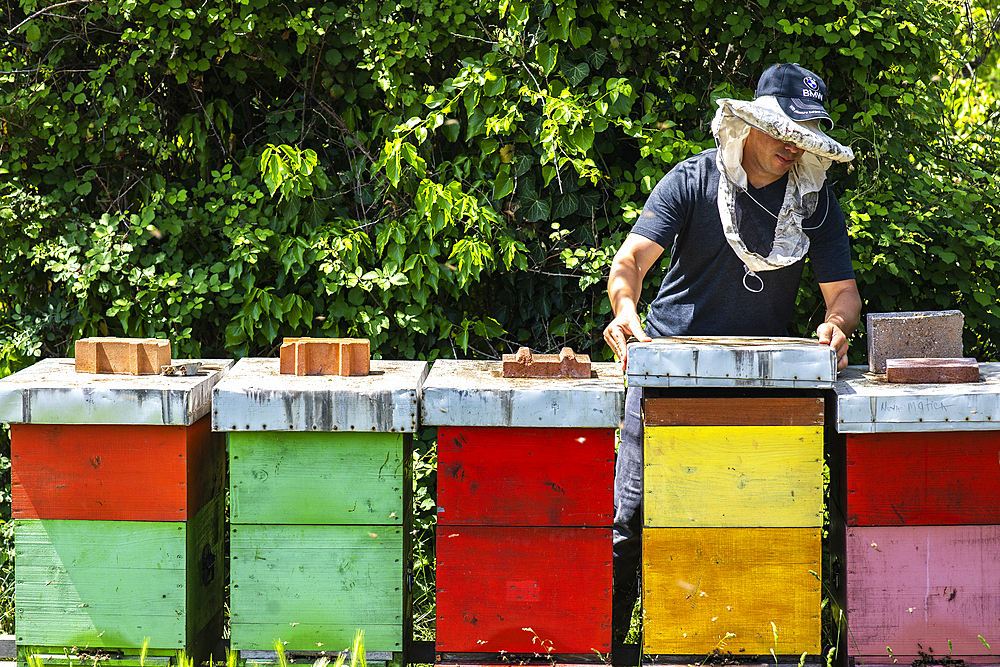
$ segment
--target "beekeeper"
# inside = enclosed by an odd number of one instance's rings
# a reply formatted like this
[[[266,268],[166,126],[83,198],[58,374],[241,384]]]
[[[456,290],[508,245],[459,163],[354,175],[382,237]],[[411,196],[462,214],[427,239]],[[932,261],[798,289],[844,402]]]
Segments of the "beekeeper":
[[[607,286],[615,317],[604,331],[604,338],[624,364],[628,338],[647,341],[652,336],[703,335],[752,336],[786,336],[806,256],[824,297],[827,314],[817,329],[818,339],[836,350],[839,370],[847,364],[848,339],[859,322],[861,303],[853,273],[844,214],[825,177],[831,162],[849,162],[853,151],[823,133],[834,125],[824,106],[828,89],[820,77],[796,64],[769,66],[761,75],[753,102],[721,98],[711,127],[718,146],[677,164],[652,190],[640,216],[613,261]],[[616,471],[614,550],[614,627],[616,639],[624,638],[637,594],[642,489],[640,391],[629,387]],[[669,268],[647,312],[644,332],[636,310],[645,274],[668,248],[670,252]]]

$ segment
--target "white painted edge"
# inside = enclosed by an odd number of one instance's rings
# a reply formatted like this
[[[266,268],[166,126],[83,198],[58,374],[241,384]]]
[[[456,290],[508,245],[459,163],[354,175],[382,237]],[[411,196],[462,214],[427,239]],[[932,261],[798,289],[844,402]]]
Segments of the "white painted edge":
[[[713,377],[657,376],[650,375],[628,375],[629,386],[660,387],[664,388],[677,387],[681,388],[700,387],[740,388],[745,387],[770,388],[821,389],[830,389],[834,387],[834,381],[815,381],[793,380],[766,378],[750,379],[726,377],[719,378]]]
[[[428,426],[449,426],[579,428],[618,428],[623,419],[625,387],[619,364],[611,362],[592,363],[592,370],[598,376],[587,379],[557,378],[503,378],[498,375],[503,364],[497,361],[438,360],[424,384],[421,408],[421,423]]]
[[[400,375],[385,377],[372,375],[357,377],[280,375],[277,371],[279,359],[248,358],[240,360],[224,381],[213,388],[213,431],[351,432],[413,433],[418,426],[422,385],[429,371],[428,362],[419,361],[371,360],[371,370],[377,372],[397,371]]]
[[[1000,430],[1000,426],[995,422],[959,422],[896,422],[890,423],[868,422],[837,422],[837,432],[845,434],[896,433],[910,433],[984,431]]]
[[[663,337],[650,342],[630,343],[627,372],[631,386],[678,386],[734,387],[747,386],[811,388],[830,388],[836,380],[836,357],[834,349],[811,340],[794,338],[710,337]]]
[[[1000,374],[1000,363],[980,364],[981,375],[986,381],[975,383],[922,384],[879,384],[868,371],[868,366],[852,366],[845,370],[835,388],[838,394],[836,428],[840,433],[874,433],[1000,430],[1000,383],[996,382]]]
[[[174,364],[193,361],[221,368],[204,370],[205,375],[164,377],[155,375],[137,376],[75,373],[74,359],[50,358],[41,361],[0,381],[0,422],[47,424],[126,424],[149,425],[191,425],[210,412],[213,385],[219,382],[233,364],[231,359],[172,360]]]

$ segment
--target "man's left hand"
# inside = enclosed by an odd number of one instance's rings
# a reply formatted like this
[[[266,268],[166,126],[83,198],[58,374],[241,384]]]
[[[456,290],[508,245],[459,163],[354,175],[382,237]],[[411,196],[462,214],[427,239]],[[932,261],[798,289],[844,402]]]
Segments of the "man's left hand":
[[[847,353],[849,346],[849,341],[843,331],[836,325],[828,322],[824,322],[818,326],[817,331],[820,343],[829,345],[834,348],[837,355],[837,371],[843,370],[848,364]]]

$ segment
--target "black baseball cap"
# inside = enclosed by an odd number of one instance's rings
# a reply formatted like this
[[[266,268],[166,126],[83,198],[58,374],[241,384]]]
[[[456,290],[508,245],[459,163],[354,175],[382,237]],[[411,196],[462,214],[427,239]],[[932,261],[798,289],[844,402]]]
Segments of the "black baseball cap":
[[[834,124],[824,106],[827,96],[827,87],[819,76],[795,63],[789,64],[776,64],[769,67],[761,74],[755,94],[755,99],[764,96],[773,96],[788,117],[797,122],[819,119],[825,126],[826,130],[832,129]]]

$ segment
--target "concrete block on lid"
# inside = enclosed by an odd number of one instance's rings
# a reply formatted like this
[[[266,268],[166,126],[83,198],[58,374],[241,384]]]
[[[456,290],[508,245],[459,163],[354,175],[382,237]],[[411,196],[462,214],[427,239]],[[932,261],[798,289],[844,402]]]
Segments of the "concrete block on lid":
[[[885,313],[868,313],[867,318],[868,352],[870,373],[886,373],[885,361],[889,359],[912,358],[960,358],[964,356],[962,338],[964,315],[958,310]]]

